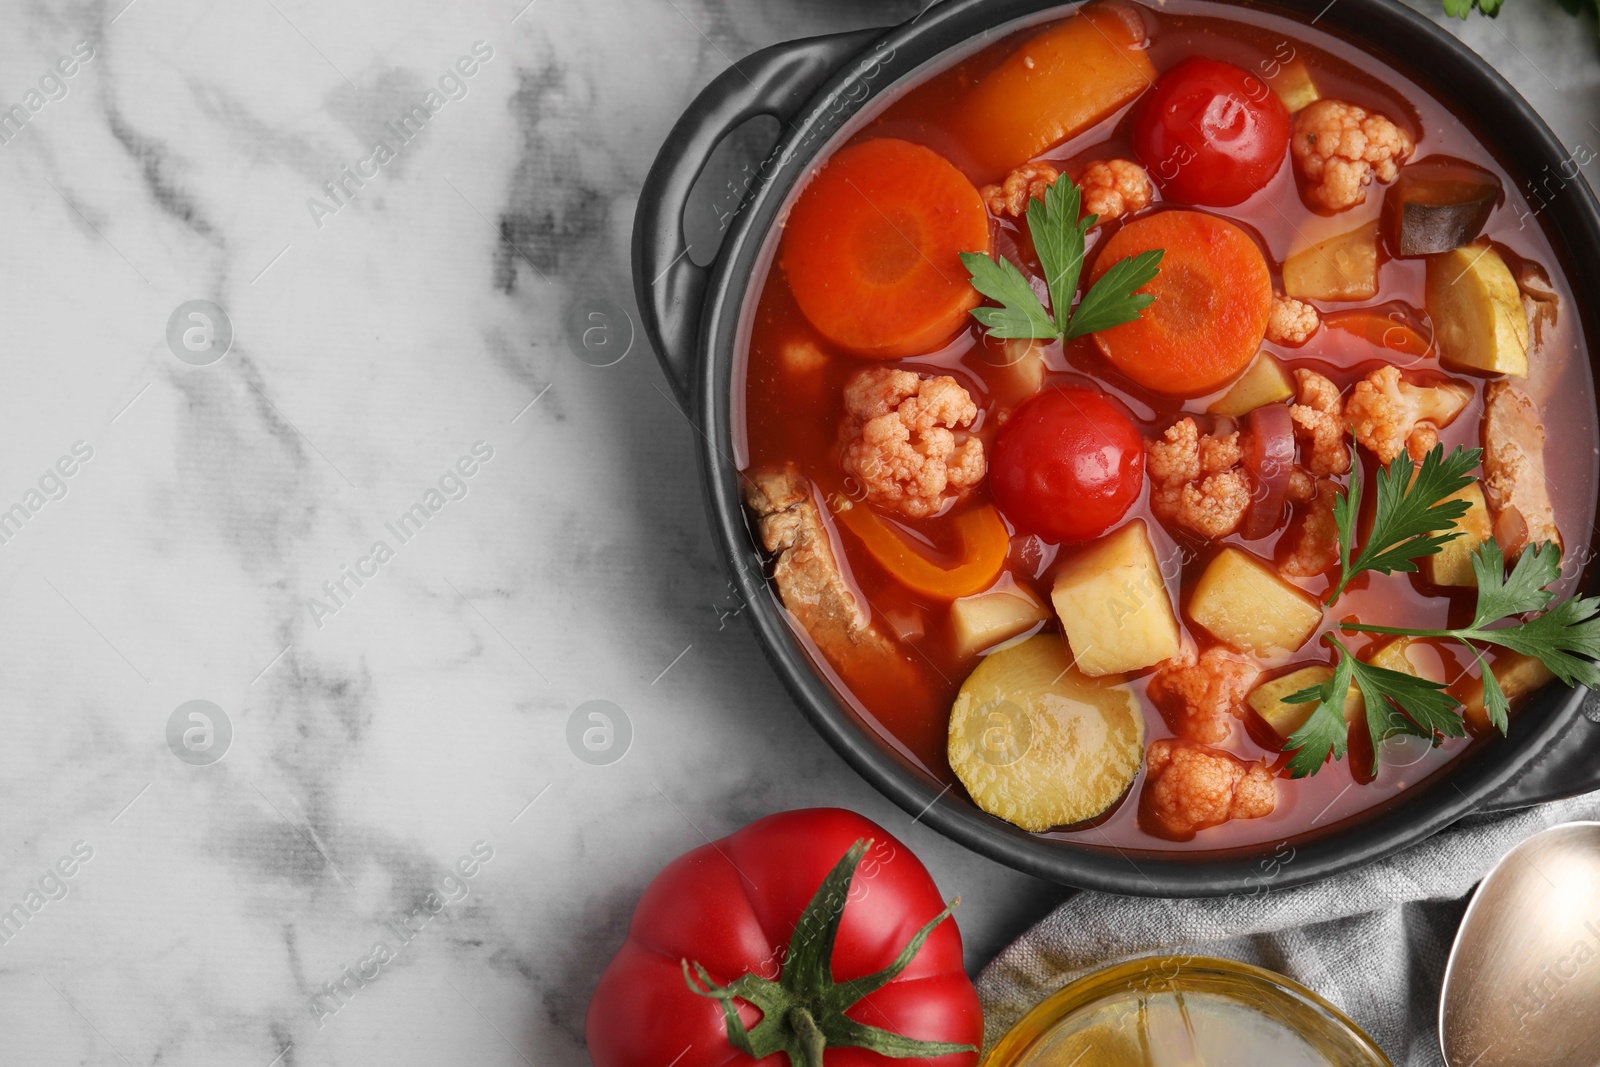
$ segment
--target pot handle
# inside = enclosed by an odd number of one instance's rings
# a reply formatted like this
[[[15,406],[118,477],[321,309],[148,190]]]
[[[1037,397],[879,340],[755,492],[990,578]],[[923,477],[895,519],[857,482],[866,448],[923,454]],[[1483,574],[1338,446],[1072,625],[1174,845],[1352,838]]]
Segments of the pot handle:
[[[1600,790],[1600,690],[1586,694],[1580,713],[1562,734],[1530,764],[1524,773],[1498,794],[1491,797],[1478,811],[1497,812],[1526,807]]]
[[[692,360],[710,270],[691,261],[681,221],[692,189],[714,149],[727,134],[752,117],[770,114],[786,129],[823,82],[844,63],[886,32],[881,27],[792,41],[755,52],[719,75],[696,97],[665,140],[643,184],[633,234],[634,287],[644,330],[681,402],[690,401]]]

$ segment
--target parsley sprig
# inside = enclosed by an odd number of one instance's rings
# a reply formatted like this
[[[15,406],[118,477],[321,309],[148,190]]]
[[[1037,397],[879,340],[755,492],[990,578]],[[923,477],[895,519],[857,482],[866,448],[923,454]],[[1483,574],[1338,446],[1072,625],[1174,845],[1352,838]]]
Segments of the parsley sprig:
[[[1026,215],[1029,232],[1043,269],[1051,308],[1046,310],[1025,274],[1009,260],[978,253],[960,254],[976,290],[1001,306],[975,308],[971,314],[997,339],[1025,338],[1066,341],[1132,321],[1153,302],[1154,296],[1136,292],[1156,277],[1164,250],[1151,250],[1115,263],[1072,307],[1086,252],[1086,233],[1099,219],[1094,213],[1080,218],[1081,189],[1064,174],[1039,197],[1030,200]]]
[[[1503,735],[1508,728],[1509,702],[1480,646],[1495,646],[1538,659],[1564,684],[1600,687],[1600,597],[1578,596],[1561,600],[1548,587],[1560,577],[1561,549],[1546,542],[1527,547],[1507,574],[1502,548],[1490,537],[1471,556],[1479,593],[1473,618],[1467,626],[1432,630],[1341,622],[1343,632],[1448,640],[1464,646],[1480,666],[1486,716]],[[1378,472],[1375,514],[1371,534],[1358,552],[1353,545],[1360,504],[1361,471],[1357,463],[1349,487],[1335,507],[1342,572],[1330,604],[1363,569],[1387,573],[1416,571],[1415,560],[1435,553],[1462,532],[1453,529],[1469,505],[1445,499],[1469,484],[1481,451],[1458,448],[1447,456],[1438,445],[1417,468],[1404,452]],[[1332,678],[1283,698],[1289,703],[1316,703],[1305,723],[1289,737],[1284,749],[1295,752],[1287,766],[1294,778],[1315,774],[1330,756],[1342,760],[1346,750],[1345,700],[1353,685],[1363,698],[1376,772],[1378,747],[1389,738],[1404,734],[1425,738],[1465,736],[1461,704],[1442,683],[1362,662],[1333,633],[1326,635],[1337,656]]]
[[[1504,6],[1505,0],[1443,0],[1443,7],[1447,15],[1464,19],[1475,9],[1490,17],[1497,17]],[[1560,4],[1570,15],[1579,16],[1586,5],[1592,7],[1600,14],[1600,0],[1559,0]]]
[[[1354,552],[1355,530],[1361,504],[1363,473],[1358,452],[1354,457],[1348,488],[1334,505],[1340,555],[1341,577],[1328,599],[1335,602],[1353,578],[1368,569],[1386,574],[1417,571],[1414,560],[1436,553],[1459,533],[1449,532],[1468,510],[1468,501],[1445,499],[1472,483],[1471,473],[1481,461],[1481,450],[1457,448],[1445,457],[1442,445],[1436,445],[1418,468],[1404,450],[1376,473],[1377,502],[1372,530],[1359,552]]]

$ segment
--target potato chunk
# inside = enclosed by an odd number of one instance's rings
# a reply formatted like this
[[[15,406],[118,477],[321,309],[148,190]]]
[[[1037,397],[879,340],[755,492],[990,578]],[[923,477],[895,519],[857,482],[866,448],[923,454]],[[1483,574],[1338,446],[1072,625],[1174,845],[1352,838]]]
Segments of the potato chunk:
[[[1424,673],[1412,659],[1409,651],[1414,639],[1407,637],[1398,637],[1385,643],[1373,652],[1368,661],[1371,665],[1417,677],[1423,677]]]
[[[949,763],[980,809],[1035,833],[1089,819],[1103,813],[1126,793],[1143,761],[1144,718],[1137,699],[1117,676],[1091,680],[1073,667],[1061,637],[1048,633],[986,656],[963,684],[951,712],[948,739]]]
[[[1477,480],[1445,500],[1466,500],[1470,507],[1454,528],[1458,536],[1446,543],[1438,553],[1424,558],[1423,563],[1428,580],[1436,585],[1445,586],[1476,587],[1477,579],[1472,564],[1472,554],[1493,535],[1493,521],[1487,506],[1481,484]]]
[[[1285,698],[1303,689],[1324,684],[1333,676],[1333,668],[1325,666],[1309,666],[1265,682],[1252,691],[1246,702],[1267,725],[1285,741],[1308,720],[1317,705],[1316,701],[1300,703],[1288,703]],[[1361,717],[1365,705],[1357,688],[1352,684],[1347,693],[1344,710],[1347,722]]]
[[[1529,324],[1517,283],[1501,256],[1485,243],[1476,243],[1428,258],[1426,276],[1426,304],[1440,349],[1440,360],[1446,365],[1495,374],[1526,376],[1528,372]]]
[[[1320,624],[1323,613],[1320,604],[1305,592],[1282,579],[1266,562],[1231,546],[1218,554],[1197,581],[1189,606],[1189,615],[1196,623],[1233,648],[1265,658],[1280,657],[1301,647]]]
[[[959,652],[963,656],[970,656],[1008,640],[1047,620],[1049,616],[1048,610],[1033,593],[1024,587],[1012,582],[984,592],[955,600],[951,606],[951,617]]]
[[[1270,86],[1291,114],[1302,110],[1322,97],[1313,80],[1308,66],[1302,57],[1296,56],[1287,63],[1279,65],[1276,73],[1268,78]]]
[[[1211,404],[1208,409],[1211,414],[1239,419],[1254,409],[1291,398],[1296,392],[1294,383],[1281,362],[1269,352],[1262,352],[1223,397]]]
[[[1052,594],[1053,605],[1062,622],[1079,671],[1086,675],[1099,676],[1137,670],[1175,657],[1180,649],[1179,629],[1156,556],[1143,521],[1135,519],[1069,560],[1058,572]]]
[[[1333,301],[1351,301],[1372,299],[1377,293],[1379,223],[1372,221],[1354,230],[1331,237],[1290,255],[1283,264],[1283,281],[1286,295],[1293,298]]]

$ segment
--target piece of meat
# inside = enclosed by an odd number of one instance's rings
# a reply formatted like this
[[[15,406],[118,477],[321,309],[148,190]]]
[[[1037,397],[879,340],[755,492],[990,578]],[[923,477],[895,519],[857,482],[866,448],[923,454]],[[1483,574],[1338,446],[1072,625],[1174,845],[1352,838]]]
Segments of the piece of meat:
[[[1448,425],[1465,407],[1472,397],[1472,389],[1463,382],[1449,381],[1429,386],[1418,386],[1404,380],[1396,367],[1387,364],[1356,384],[1345,409],[1345,417],[1358,443],[1374,452],[1382,463],[1387,464],[1404,449],[1418,462],[1438,442],[1437,429]]]
[[[1493,381],[1486,387],[1483,425],[1484,459],[1484,497],[1495,518],[1495,535],[1508,559],[1515,559],[1530,543],[1551,542],[1559,548],[1563,543],[1555,522],[1547,481],[1544,458],[1545,433],[1535,405],[1525,394],[1505,381]]]
[[[1045,192],[1059,177],[1059,170],[1047,162],[1031,162],[1015,169],[998,185],[985,185],[979,192],[994,216],[1025,217],[1030,200],[1043,198]]]
[[[1337,386],[1329,379],[1310,370],[1296,369],[1294,373],[1297,385],[1297,402],[1289,408],[1298,436],[1310,453],[1304,457],[1304,465],[1313,478],[1346,474],[1351,468],[1350,450],[1346,442],[1342,399]]]
[[[1141,821],[1149,831],[1174,840],[1190,840],[1197,832],[1233,819],[1257,818],[1272,813],[1276,804],[1276,784],[1265,762],[1246,762],[1230,754],[1193,742],[1174,739],[1159,739],[1148,746],[1146,758],[1147,776],[1141,799]]]
[[[1103,224],[1147,207],[1152,201],[1152,185],[1144,169],[1136,163],[1123,158],[1089,163],[1078,180],[1082,193],[1081,211],[1085,215],[1098,215],[1097,224]]]
[[[1365,202],[1366,188],[1375,174],[1382,182],[1392,181],[1416,148],[1410,135],[1386,117],[1341,100],[1320,99],[1295,115],[1290,148],[1295,164],[1306,182],[1305,197],[1314,205],[1338,212]]]
[[[1325,478],[1315,481],[1309,504],[1290,529],[1288,554],[1279,567],[1280,573],[1288,577],[1311,577],[1325,573],[1338,561],[1339,553],[1334,508],[1338,495],[1333,483]]]
[[[762,547],[776,555],[773,576],[783,603],[830,662],[842,671],[857,663],[885,661],[896,658],[893,642],[872,625],[840,570],[823,516],[806,480],[790,465],[779,471],[753,475],[747,481],[746,502],[757,517]]]
[[[1252,659],[1219,646],[1210,648],[1197,656],[1191,645],[1178,656],[1164,663],[1151,678],[1148,693],[1174,731],[1187,740],[1213,744],[1225,740],[1230,734],[1233,720],[1241,715],[1242,705],[1260,674],[1259,664]]]
[[[1274,295],[1266,333],[1266,340],[1272,343],[1294,347],[1302,346],[1314,335],[1321,323],[1320,315],[1314,305],[1286,296]]]
[[[969,393],[951,376],[922,378],[910,371],[876,368],[860,372],[845,387],[846,421],[841,431],[844,469],[859,480],[870,501],[913,518],[936,514],[967,490],[978,484],[987,472],[982,441],[972,435],[958,442],[954,430],[969,426],[977,416],[977,408]]]
[[[1208,539],[1218,539],[1237,530],[1251,504],[1251,480],[1238,465],[1242,457],[1238,432],[1220,436],[1201,435],[1193,419],[1187,417],[1169,427],[1161,439],[1147,442],[1146,472],[1152,484],[1151,505],[1158,518]]]

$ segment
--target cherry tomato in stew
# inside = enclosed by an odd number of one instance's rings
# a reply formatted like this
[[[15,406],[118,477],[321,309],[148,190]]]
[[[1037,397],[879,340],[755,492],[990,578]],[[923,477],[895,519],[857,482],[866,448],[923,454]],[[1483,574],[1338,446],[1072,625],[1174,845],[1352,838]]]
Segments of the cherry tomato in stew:
[[[1165,197],[1195,205],[1228,206],[1241,203],[1266,185],[1286,159],[1290,136],[1290,117],[1285,106],[1262,79],[1234,65],[1203,57],[1192,57],[1173,66],[1144,98],[1132,129],[1134,149]]]
[[[1059,543],[1075,543],[1095,538],[1118,523],[1137,497],[1143,484],[1144,445],[1133,422],[1103,392],[1086,386],[1048,389],[1024,403],[1002,427],[991,456],[991,487],[997,507],[1018,527]]]

